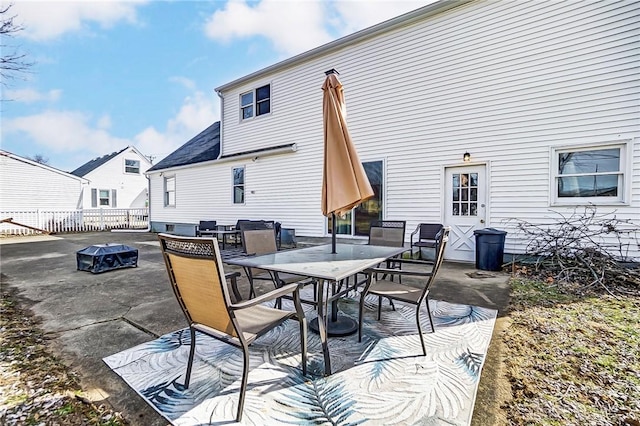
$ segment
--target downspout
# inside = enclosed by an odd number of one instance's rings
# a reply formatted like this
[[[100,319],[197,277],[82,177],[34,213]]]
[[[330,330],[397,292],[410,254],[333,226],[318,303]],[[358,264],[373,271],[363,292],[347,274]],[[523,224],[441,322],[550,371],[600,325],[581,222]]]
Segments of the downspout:
[[[224,97],[223,95],[220,91],[216,90],[217,95],[220,99],[220,146],[218,160],[222,155],[223,149],[224,123]]]
[[[148,224],[146,229],[112,229],[111,232],[121,232],[136,233],[151,232],[151,190],[150,179],[149,175],[145,172],[145,176],[148,182],[147,195],[148,193]]]

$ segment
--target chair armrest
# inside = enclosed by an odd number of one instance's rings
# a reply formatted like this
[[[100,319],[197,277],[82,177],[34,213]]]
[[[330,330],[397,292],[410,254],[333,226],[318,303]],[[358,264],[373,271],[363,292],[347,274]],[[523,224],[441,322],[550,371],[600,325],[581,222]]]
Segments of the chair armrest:
[[[235,299],[238,301],[242,300],[242,297],[239,291],[237,284],[237,278],[241,276],[242,275],[238,272],[232,272],[224,274],[227,280],[231,280],[231,289],[233,293]]]
[[[418,234],[418,233],[420,229],[420,223],[416,228],[410,235],[410,246],[412,247],[413,245],[414,235]],[[418,240],[419,242],[419,237]]]
[[[293,283],[288,285],[281,287],[264,294],[248,300],[238,303],[233,304],[228,307],[232,310],[236,310],[248,308],[252,306],[255,306],[264,302],[273,300],[283,296],[294,292],[299,290],[299,283]]]

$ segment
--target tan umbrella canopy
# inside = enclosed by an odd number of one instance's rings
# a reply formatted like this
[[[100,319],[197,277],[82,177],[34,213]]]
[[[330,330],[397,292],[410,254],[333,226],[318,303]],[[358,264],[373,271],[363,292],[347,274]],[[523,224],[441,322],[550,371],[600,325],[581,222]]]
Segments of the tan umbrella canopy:
[[[332,214],[343,215],[362,202],[374,196],[374,192],[367,177],[347,128],[343,88],[336,74],[336,70],[327,71],[327,76],[322,88],[324,93],[323,100],[324,135],[324,161],[322,195],[322,211],[325,216]],[[335,227],[332,236],[335,248]],[[334,226],[336,221],[334,215],[333,220]]]

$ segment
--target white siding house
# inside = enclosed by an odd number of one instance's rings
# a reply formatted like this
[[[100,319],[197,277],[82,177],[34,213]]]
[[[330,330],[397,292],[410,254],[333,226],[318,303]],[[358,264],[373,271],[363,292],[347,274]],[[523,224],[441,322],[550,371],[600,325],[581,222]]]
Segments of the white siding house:
[[[152,166],[150,161],[133,146],[129,146],[119,151],[97,158],[90,161],[71,172],[74,175],[82,177],[88,180],[89,184],[84,190],[80,207],[85,209],[98,208],[147,208],[148,196],[148,181],[144,173]]]
[[[203,218],[231,224],[238,219],[273,219],[305,236],[328,236],[328,226],[320,208],[323,157],[322,86],[326,71],[335,68],[344,87],[350,132],[362,162],[371,172],[378,187],[381,218],[407,221],[407,238],[419,222],[440,222],[453,227],[446,258],[465,261],[474,260],[476,229],[491,227],[508,231],[506,251],[518,253],[524,248],[511,220],[515,218],[545,225],[586,205],[596,205],[599,214],[613,214],[640,227],[640,1],[529,2],[504,0],[500,1],[440,1],[291,58],[216,88],[222,108],[219,158],[151,171],[150,218],[155,231],[164,231],[167,225],[194,224]],[[358,220],[368,213],[360,210],[341,223],[340,233],[359,239]],[[640,260],[640,248],[635,240],[627,240],[630,255]]]
[[[31,211],[40,209],[55,210],[75,210],[81,206],[81,195],[84,187],[88,184],[87,180],[49,166],[32,161],[0,149],[0,211],[6,212]]]

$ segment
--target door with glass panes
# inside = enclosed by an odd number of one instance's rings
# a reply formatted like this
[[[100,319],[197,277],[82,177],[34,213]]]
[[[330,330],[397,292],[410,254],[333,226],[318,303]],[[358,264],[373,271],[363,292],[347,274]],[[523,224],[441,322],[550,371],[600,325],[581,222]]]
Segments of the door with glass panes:
[[[485,228],[485,219],[486,170],[484,165],[474,165],[472,166],[451,167],[445,169],[446,187],[445,185],[444,224],[451,227],[451,231],[445,253],[445,257],[450,260],[475,261],[475,241],[474,230]]]

